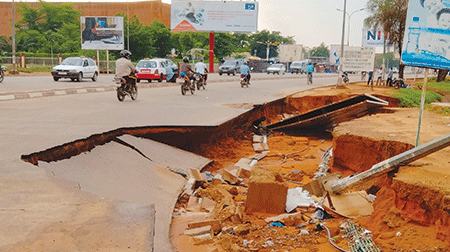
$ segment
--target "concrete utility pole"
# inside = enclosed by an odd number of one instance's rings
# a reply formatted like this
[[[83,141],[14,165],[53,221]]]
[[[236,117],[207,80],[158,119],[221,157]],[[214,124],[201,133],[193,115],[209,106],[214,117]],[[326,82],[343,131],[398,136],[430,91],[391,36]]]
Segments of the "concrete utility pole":
[[[130,51],[130,32],[129,25],[130,27],[129,18],[129,3],[127,0],[127,50]]]
[[[338,74],[338,78],[337,85],[341,85],[342,83],[343,64],[344,52],[345,34],[345,24],[346,20],[347,4],[347,0],[344,0],[343,17],[342,31],[341,42],[340,58],[340,62]]]
[[[14,75],[17,71],[16,54],[16,46],[15,35],[16,37],[15,28],[15,17],[16,15],[15,2],[16,1],[12,0],[12,59],[13,71]]]

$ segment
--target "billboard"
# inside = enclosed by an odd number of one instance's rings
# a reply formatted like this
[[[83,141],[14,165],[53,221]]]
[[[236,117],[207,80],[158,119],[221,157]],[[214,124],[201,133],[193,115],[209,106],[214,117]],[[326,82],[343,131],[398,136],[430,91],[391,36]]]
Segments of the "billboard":
[[[303,60],[304,56],[303,51],[303,46],[298,44],[294,45],[281,45],[278,47],[279,53],[278,57],[280,61],[285,63],[288,62],[298,61]]]
[[[82,16],[80,18],[81,26],[81,45],[83,50],[124,50],[124,30],[123,17],[117,16],[88,17]]]
[[[409,2],[403,46],[402,57],[403,64],[414,66],[443,69],[450,69],[450,1],[446,0],[439,1],[423,0],[410,0]]]
[[[342,59],[340,56],[340,45],[330,45],[330,64],[337,65],[343,63],[343,71],[352,72],[370,71],[374,69],[375,57],[375,48],[366,47],[344,46],[344,56]]]
[[[173,0],[171,7],[171,29],[174,31],[201,31],[224,32],[257,32],[258,16],[258,2],[232,1],[187,1]]]
[[[365,47],[382,47],[384,43],[384,33],[382,29],[380,28],[369,28],[365,27],[363,28],[362,41],[362,46]]]

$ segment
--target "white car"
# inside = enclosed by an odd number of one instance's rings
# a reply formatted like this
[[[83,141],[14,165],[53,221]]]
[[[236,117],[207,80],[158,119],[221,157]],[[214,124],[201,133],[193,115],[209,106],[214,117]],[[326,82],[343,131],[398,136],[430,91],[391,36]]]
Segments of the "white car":
[[[170,62],[166,59],[154,58],[156,59],[146,59],[140,60],[136,66],[137,73],[136,75],[138,83],[142,80],[147,80],[149,83],[153,80],[158,80],[156,81],[161,82],[166,79],[167,75],[167,69],[165,68],[169,67]]]
[[[60,79],[64,78],[79,82],[83,79],[90,79],[95,82],[98,78],[98,72],[99,74],[98,68],[94,60],[90,58],[80,57],[69,57],[64,60],[61,64],[54,67],[52,71],[52,74],[54,81],[58,81]]]
[[[286,72],[286,68],[284,64],[272,64],[274,65],[270,65],[267,69],[267,74],[285,74]]]

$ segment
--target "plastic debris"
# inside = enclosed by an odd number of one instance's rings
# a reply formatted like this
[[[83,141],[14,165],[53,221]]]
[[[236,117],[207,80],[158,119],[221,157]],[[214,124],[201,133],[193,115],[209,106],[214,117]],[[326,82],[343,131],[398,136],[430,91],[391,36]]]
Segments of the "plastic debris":
[[[268,225],[271,227],[285,227],[285,223],[284,225],[283,223],[279,221],[275,221],[273,222],[272,222]]]
[[[315,206],[316,204],[312,198],[310,197],[309,192],[299,187],[291,189],[288,190],[286,205],[286,212],[290,212],[294,210],[295,208],[300,207],[306,207]]]
[[[314,218],[318,220],[322,220],[331,218],[332,216],[326,212],[323,208],[319,207],[317,207],[315,212],[314,214]]]

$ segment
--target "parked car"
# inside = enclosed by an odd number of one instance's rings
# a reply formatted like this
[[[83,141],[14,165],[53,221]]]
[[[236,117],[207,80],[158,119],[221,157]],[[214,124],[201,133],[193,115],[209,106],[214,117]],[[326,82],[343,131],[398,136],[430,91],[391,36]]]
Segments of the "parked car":
[[[169,63],[167,59],[162,59],[157,58],[153,59],[146,59],[140,60],[136,66],[137,74],[136,73],[137,81],[138,83],[142,80],[146,80],[150,82],[153,80],[158,80],[156,81],[161,82],[166,79],[167,74],[167,70],[166,67],[168,67]]]
[[[270,65],[267,69],[267,74],[285,74],[286,72],[286,68],[284,64],[272,64],[274,65]]]
[[[242,58],[241,60],[226,60],[223,64],[219,66],[219,75],[225,74],[230,75],[230,74],[235,75],[240,71],[240,68],[243,63],[243,62]]]
[[[90,79],[93,81],[97,81],[98,77],[98,72],[99,74],[98,68],[94,60],[90,58],[82,57],[70,57],[63,60],[61,64],[54,67],[51,73],[55,82],[63,78],[67,79],[75,80],[79,82],[83,79]]]
[[[290,73],[294,74],[294,73],[296,74],[300,74],[304,73],[304,68],[302,62],[299,61],[295,61],[291,63],[290,68]]]

